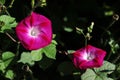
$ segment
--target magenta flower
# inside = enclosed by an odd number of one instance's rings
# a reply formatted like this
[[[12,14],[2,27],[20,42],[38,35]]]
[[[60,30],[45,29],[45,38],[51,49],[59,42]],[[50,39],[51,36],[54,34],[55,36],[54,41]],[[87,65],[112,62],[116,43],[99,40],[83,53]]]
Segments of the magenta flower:
[[[52,32],[51,21],[47,18],[44,16],[34,12],[32,12],[31,15],[30,15],[21,21],[16,27],[16,33],[21,43],[26,49],[30,50],[34,50],[45,47],[46,46],[51,43],[52,37]]]
[[[85,47],[80,49],[73,53],[73,61],[74,65],[78,68],[83,69],[91,68],[98,67],[102,66],[104,58],[106,54],[106,51],[103,50],[90,45],[88,45]]]

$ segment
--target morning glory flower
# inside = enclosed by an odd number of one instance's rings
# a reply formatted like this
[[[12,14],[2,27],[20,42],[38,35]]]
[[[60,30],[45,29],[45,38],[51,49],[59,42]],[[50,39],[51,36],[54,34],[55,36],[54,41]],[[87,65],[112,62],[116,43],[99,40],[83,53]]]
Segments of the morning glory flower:
[[[102,66],[104,58],[106,54],[106,51],[103,50],[90,45],[87,45],[87,46],[78,50],[73,53],[73,59],[72,59],[74,64],[77,68],[84,69],[98,67]]]
[[[18,24],[16,27],[16,34],[19,39],[21,43],[24,47],[25,48],[29,50],[34,50],[42,48],[50,44],[52,40],[52,32],[51,21],[49,19],[42,15],[34,12],[31,13],[31,14],[24,19],[19,23]]]

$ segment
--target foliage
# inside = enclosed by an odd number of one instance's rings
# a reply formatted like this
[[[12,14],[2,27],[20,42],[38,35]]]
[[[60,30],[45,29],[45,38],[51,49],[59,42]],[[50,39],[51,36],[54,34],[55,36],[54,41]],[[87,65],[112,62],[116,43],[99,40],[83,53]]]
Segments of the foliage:
[[[0,0],[0,80],[120,80],[120,43],[120,37],[117,35],[120,34],[119,12],[120,8],[119,9],[120,0],[111,0],[107,1],[93,0]],[[74,66],[75,62],[73,59],[73,54],[79,49],[84,47],[88,45],[88,44],[92,45],[101,49],[107,52],[106,56],[105,56],[103,64],[99,67],[94,66],[91,68],[87,67],[84,69]],[[34,35],[34,30],[33,32],[32,40],[30,39],[28,43],[28,37],[24,37],[24,33],[21,35],[25,38],[20,41],[16,33],[16,26],[22,21],[23,24],[18,25],[20,26],[23,25],[29,27],[35,22],[34,28],[35,27],[43,26],[45,28],[39,28],[41,29],[39,34],[43,34],[41,40],[45,39],[47,41],[49,37],[45,35],[49,35],[50,29],[45,30],[47,25],[52,26],[52,39],[51,43],[45,46],[38,49],[33,50],[31,49],[27,50],[24,46],[26,46],[26,42],[31,47],[31,43],[37,38],[33,37]],[[39,20],[37,16],[35,20],[29,15],[33,12],[38,14],[44,15],[46,18],[42,18],[39,16],[43,22],[43,23],[38,23]],[[44,22],[47,17],[52,25],[46,22],[49,21]],[[98,59],[92,58],[94,59],[93,63]],[[98,62],[100,62],[101,58],[100,56]],[[25,31],[21,28],[21,32]],[[43,45],[47,42],[43,41]],[[80,56],[84,59],[86,57]],[[30,32],[28,29],[28,33],[31,34]],[[75,56],[79,56],[79,52],[78,54]],[[95,51],[90,50],[94,53]],[[26,19],[27,15],[29,17]],[[100,51],[98,49],[98,54]],[[79,60],[78,58],[75,60]]]

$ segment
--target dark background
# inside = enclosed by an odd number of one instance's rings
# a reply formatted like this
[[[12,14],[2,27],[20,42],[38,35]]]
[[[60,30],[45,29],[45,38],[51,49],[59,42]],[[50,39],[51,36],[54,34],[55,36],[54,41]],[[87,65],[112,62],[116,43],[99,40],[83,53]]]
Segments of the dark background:
[[[53,33],[56,34],[57,34],[56,40],[58,41],[56,42],[62,42],[64,47],[68,49],[77,49],[85,44],[82,42],[84,42],[83,37],[76,33],[75,27],[78,27],[85,30],[86,32],[88,25],[89,27],[92,21],[95,23],[92,35],[93,37],[90,42],[92,44],[97,46],[101,46],[99,45],[98,45],[100,38],[101,33],[105,30],[102,29],[106,29],[112,21],[112,15],[110,16],[105,16],[104,13],[108,11],[113,11],[114,13],[119,15],[120,11],[120,6],[119,8],[120,0],[47,0],[47,6],[43,7],[39,7],[35,9],[35,12],[37,12],[46,16],[51,19],[53,27]],[[14,3],[13,7],[10,9],[9,10],[12,16],[16,17],[16,18],[18,22],[22,20],[22,19],[28,15],[31,9],[30,0],[16,0]],[[120,30],[119,27],[119,19],[110,29],[111,32],[115,39],[116,37],[116,40],[119,36],[118,35]],[[64,31],[64,26],[72,28],[73,30],[72,32],[68,32]],[[65,16],[68,20],[66,22],[63,20]],[[106,6],[109,6],[109,8],[106,8]],[[8,0],[8,4],[9,2],[9,0]]]
[[[107,46],[103,46],[104,43],[101,43],[100,40],[101,40],[101,34],[103,33],[104,29],[106,29],[112,21],[112,15],[110,16],[106,16],[103,14],[107,11],[114,11],[114,13],[120,15],[120,0],[47,0],[47,6],[43,7],[39,7],[35,9],[35,12],[37,12],[46,16],[52,21],[53,31],[53,33],[57,35],[56,38],[55,38],[58,43],[57,48],[58,51],[63,51],[63,53],[61,53],[57,52],[56,59],[57,60],[50,60],[51,65],[47,68],[44,70],[37,65],[40,63],[36,63],[31,69],[33,72],[33,76],[39,80],[80,80],[80,75],[76,76],[73,76],[72,72],[75,71],[80,71],[75,69],[74,69],[72,64],[70,58],[64,54],[64,51],[69,50],[76,50],[84,46],[84,39],[83,35],[78,35],[80,34],[76,33],[76,27],[78,27],[82,29],[86,32],[87,32],[87,27],[90,26],[90,25],[92,21],[95,23],[93,31],[91,35],[92,35],[92,39],[88,42],[90,44],[104,49],[109,52],[110,48],[107,44]],[[15,1],[12,8],[10,9],[8,9],[11,15],[12,16],[16,18],[17,22],[18,22],[25,18],[29,13],[31,9],[30,0],[15,0]],[[119,35],[120,33],[120,20],[118,20],[109,30],[111,31],[112,35],[111,35],[115,40],[119,41],[120,39]],[[19,79],[17,77],[16,80],[22,80],[21,79],[24,71],[21,71],[21,64],[15,66],[16,73],[20,74],[20,73],[22,74],[17,76],[19,76]],[[65,67],[64,71],[63,69],[64,75],[61,75],[59,70],[59,66],[63,63],[67,62],[66,63],[68,64],[63,67],[64,69]],[[64,26],[72,28],[74,30],[71,32],[67,32],[64,30]],[[105,39],[109,38],[111,36],[105,35],[102,38]],[[5,6],[9,5],[10,1],[11,0],[7,0]],[[69,20],[65,21],[63,20],[65,16]],[[105,5],[109,6],[109,8],[106,8]],[[9,47],[7,48],[11,49],[14,47]],[[69,69],[66,72],[65,71],[65,69]],[[45,58],[47,62],[47,60],[49,61],[47,58]],[[70,70],[70,73],[65,73],[68,72],[69,72]],[[113,58],[111,59],[114,59],[114,55]]]

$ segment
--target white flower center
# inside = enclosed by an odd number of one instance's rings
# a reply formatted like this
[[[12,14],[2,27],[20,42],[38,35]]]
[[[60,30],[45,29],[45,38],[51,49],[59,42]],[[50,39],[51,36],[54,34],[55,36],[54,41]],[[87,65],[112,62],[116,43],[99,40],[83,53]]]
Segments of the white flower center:
[[[35,37],[39,35],[40,31],[35,27],[33,27],[32,29],[31,27],[30,34],[31,36]]]
[[[95,57],[95,55],[93,53],[89,52],[85,52],[83,59],[84,57],[84,59],[89,61],[94,59]]]
[[[87,56],[87,60],[92,60],[96,57],[91,53],[88,53]]]

